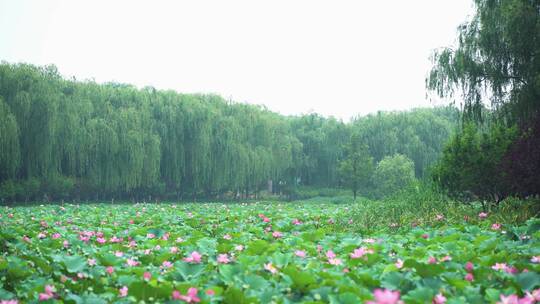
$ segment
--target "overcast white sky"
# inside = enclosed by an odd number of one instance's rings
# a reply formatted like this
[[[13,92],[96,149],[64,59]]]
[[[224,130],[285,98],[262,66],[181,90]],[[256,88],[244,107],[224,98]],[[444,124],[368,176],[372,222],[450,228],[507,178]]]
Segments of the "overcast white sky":
[[[353,0],[270,0],[114,1],[93,1],[0,0],[0,60],[38,64],[55,64],[63,75],[85,79],[92,78],[99,82],[113,81],[185,92],[217,93],[237,101],[265,105],[270,109],[285,114],[315,112],[347,119],[354,115],[386,110],[398,110],[431,105],[426,96],[424,80],[430,66],[429,56],[432,50],[455,43],[457,26],[473,13],[471,0],[373,0],[369,1]]]

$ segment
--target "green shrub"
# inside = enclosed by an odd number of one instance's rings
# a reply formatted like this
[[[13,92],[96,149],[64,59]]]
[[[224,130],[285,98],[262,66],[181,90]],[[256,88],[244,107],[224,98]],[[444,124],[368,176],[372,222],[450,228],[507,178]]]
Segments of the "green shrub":
[[[396,155],[384,157],[377,165],[373,177],[374,188],[376,197],[385,197],[408,187],[416,181],[414,167],[414,162],[406,156],[401,154],[394,154]]]

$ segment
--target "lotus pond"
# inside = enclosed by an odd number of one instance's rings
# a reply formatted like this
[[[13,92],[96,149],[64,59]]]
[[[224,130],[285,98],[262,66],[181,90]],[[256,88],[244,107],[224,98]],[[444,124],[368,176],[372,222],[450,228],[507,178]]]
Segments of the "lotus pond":
[[[449,223],[443,214],[437,214],[431,225],[407,225],[366,233],[355,226],[354,205],[277,203],[225,204],[206,204],[66,205],[2,208],[0,214],[0,298],[1,303],[225,303],[533,303],[540,301],[540,219],[531,219],[516,226],[495,222],[489,213],[480,213],[472,219]]]

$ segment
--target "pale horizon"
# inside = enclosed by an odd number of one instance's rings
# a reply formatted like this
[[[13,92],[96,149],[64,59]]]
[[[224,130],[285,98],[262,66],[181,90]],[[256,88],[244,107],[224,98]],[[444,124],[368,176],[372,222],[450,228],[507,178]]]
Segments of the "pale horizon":
[[[196,1],[114,2],[94,1],[90,3],[79,1],[14,1],[0,0],[0,60],[15,63],[21,62],[39,65],[54,64],[64,77],[75,77],[80,80],[91,79],[99,83],[116,82],[131,84],[141,88],[147,86],[184,93],[217,94],[234,101],[262,105],[271,110],[286,115],[298,115],[312,112],[345,120],[379,111],[406,110],[417,107],[427,107],[445,103],[436,99],[433,103],[427,98],[424,81],[431,65],[429,57],[434,49],[453,45],[457,36],[457,27],[472,14],[472,0],[439,1],[429,0],[410,2],[395,1],[360,3],[353,1],[277,1],[267,2],[241,1]]]

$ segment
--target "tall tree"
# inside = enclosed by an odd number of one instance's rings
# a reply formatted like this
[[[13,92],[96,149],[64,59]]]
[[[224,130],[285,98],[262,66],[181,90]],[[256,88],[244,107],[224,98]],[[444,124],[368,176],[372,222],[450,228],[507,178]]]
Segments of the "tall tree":
[[[339,166],[340,174],[344,184],[352,190],[354,200],[356,200],[358,189],[367,187],[373,172],[374,167],[373,162],[373,158],[369,155],[368,146],[363,142],[358,134],[352,134],[350,140],[350,141],[345,148],[346,154],[346,158],[340,162]]]
[[[501,197],[510,194],[539,194],[540,190],[534,181],[540,173],[540,164],[537,156],[539,149],[532,143],[539,142],[540,133],[535,131],[535,126],[540,119],[540,0],[475,0],[475,13],[471,20],[459,27],[459,40],[456,48],[444,48],[434,53],[433,60],[434,65],[426,81],[427,88],[442,97],[450,97],[460,91],[463,99],[463,122],[464,126],[445,151],[445,155],[438,167],[435,178],[452,191],[458,189],[475,193],[484,198],[490,197],[495,201],[500,201]],[[466,169],[470,174],[459,172],[464,166],[452,166],[457,155],[465,156],[461,151],[467,151],[467,158],[480,159],[489,165],[479,167],[475,170]],[[474,135],[468,122],[473,122],[479,125],[481,135]],[[518,126],[519,134],[515,135],[513,131],[514,125]],[[508,193],[508,188],[514,189],[515,193]],[[508,128],[503,133],[500,128]],[[461,181],[451,181],[459,177]],[[477,185],[478,181],[483,181],[482,185]],[[526,189],[522,185],[529,185]]]
[[[540,104],[540,2],[536,0],[475,0],[475,13],[472,19],[459,27],[458,44],[456,48],[444,48],[434,53],[433,60],[434,65],[426,81],[427,88],[444,97],[450,97],[460,90],[464,101],[464,111],[467,117],[480,121],[484,102],[489,99],[491,108],[501,110],[498,114],[512,121],[525,121],[535,116],[538,111]]]

